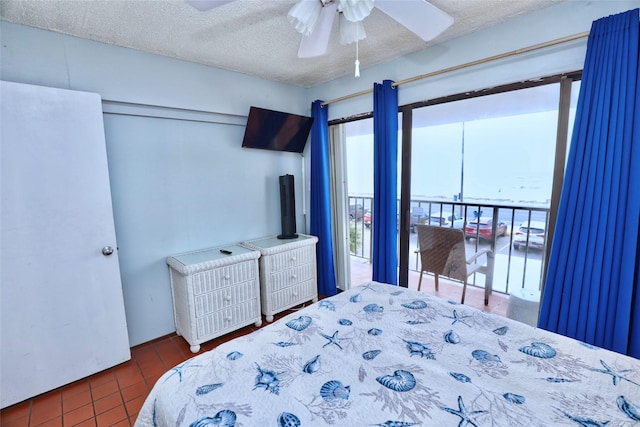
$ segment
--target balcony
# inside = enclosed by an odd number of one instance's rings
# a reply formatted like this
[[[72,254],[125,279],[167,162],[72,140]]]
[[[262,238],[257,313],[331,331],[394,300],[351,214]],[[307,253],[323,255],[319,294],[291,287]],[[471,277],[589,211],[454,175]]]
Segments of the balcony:
[[[411,200],[411,207],[409,257],[409,287],[417,288],[419,265],[417,239],[414,224],[427,224],[466,229],[465,234],[468,255],[482,248],[491,247],[495,255],[495,265],[493,289],[496,294],[506,295],[518,288],[541,291],[545,253],[548,242],[546,235],[546,227],[549,217],[549,209],[545,207],[472,203],[448,202],[430,200]],[[371,279],[372,233],[372,224],[375,220],[375,212],[372,212],[372,197],[349,197],[349,205],[355,207],[362,206],[362,214],[353,215],[350,221],[351,263],[352,286]],[[484,275],[470,276],[469,289],[484,287]],[[450,281],[454,288],[462,286],[454,281]],[[433,284],[428,282],[426,288],[433,288]],[[481,218],[479,228],[477,217]],[[424,278],[422,289],[425,289]]]
[[[483,311],[506,317],[509,296],[501,292],[494,292],[490,297],[488,306],[484,306],[484,290],[478,287],[468,286],[465,301],[465,305],[479,309]],[[436,293],[433,277],[425,274],[422,281],[421,292],[449,300],[459,302],[461,297],[462,285],[458,282],[441,277],[439,279],[439,291]],[[353,286],[370,281],[372,276],[372,264],[366,259],[361,257],[351,256],[351,282]],[[411,270],[409,274],[408,288],[416,291],[418,287],[419,272]]]

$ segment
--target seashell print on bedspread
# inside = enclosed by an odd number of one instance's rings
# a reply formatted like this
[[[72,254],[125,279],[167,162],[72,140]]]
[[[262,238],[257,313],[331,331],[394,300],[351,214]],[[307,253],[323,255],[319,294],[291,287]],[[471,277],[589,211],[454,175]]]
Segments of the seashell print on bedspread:
[[[252,333],[220,345],[170,369],[159,379],[147,398],[136,421],[136,426],[269,426],[288,427],[321,426],[424,426],[428,425],[559,426],[640,426],[640,361],[466,306],[407,289],[371,282],[285,315],[279,320]]]
[[[391,365],[385,368],[380,367],[374,370],[376,380],[380,386],[374,391],[361,393],[361,396],[373,398],[375,404],[379,405],[380,414],[388,413],[399,419],[403,419],[418,423],[428,419],[430,413],[441,405],[438,392],[433,388],[426,384],[416,381],[416,375],[425,373],[423,367],[415,365]]]

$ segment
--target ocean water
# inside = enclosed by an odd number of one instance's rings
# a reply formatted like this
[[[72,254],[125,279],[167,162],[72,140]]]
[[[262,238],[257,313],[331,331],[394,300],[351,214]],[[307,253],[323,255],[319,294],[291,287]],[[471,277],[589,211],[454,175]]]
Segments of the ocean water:
[[[466,203],[474,203],[545,208],[549,208],[551,196],[551,180],[537,175],[516,177],[496,183],[486,183],[478,181],[465,184],[462,201]],[[448,192],[418,180],[412,179],[411,200],[419,201],[423,200],[449,202],[460,202],[459,193],[449,186]],[[349,196],[356,197],[373,198],[373,183],[362,185],[355,179],[353,183],[349,180]],[[397,193],[400,194],[400,188]]]

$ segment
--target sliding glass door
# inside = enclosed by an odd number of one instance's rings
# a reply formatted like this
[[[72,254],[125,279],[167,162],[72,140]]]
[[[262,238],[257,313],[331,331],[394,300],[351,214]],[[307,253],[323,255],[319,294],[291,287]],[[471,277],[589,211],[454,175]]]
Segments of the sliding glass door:
[[[418,108],[413,111],[411,197],[413,206],[424,212],[423,223],[445,227],[459,228],[464,231],[469,255],[481,248],[490,247],[496,255],[496,269],[494,273],[494,288],[507,293],[509,284],[526,285],[538,289],[542,267],[552,188],[558,112],[559,84],[556,83]],[[484,281],[484,276],[479,275],[471,280]],[[523,239],[525,228],[532,231]]]
[[[418,279],[419,260],[416,254],[417,247],[416,224],[428,224],[461,229],[465,232],[468,255],[480,248],[490,247],[496,253],[495,291],[508,293],[515,288],[540,289],[542,285],[547,249],[550,243],[553,222],[554,198],[559,196],[578,94],[580,73],[557,76],[402,106],[399,114],[399,132],[398,181],[399,281],[404,286]],[[373,119],[369,116],[362,119],[338,121],[345,129],[347,181],[350,229],[351,278],[357,284],[370,278],[373,213]],[[483,287],[484,276],[471,278],[471,282]],[[402,201],[408,202],[404,213]]]

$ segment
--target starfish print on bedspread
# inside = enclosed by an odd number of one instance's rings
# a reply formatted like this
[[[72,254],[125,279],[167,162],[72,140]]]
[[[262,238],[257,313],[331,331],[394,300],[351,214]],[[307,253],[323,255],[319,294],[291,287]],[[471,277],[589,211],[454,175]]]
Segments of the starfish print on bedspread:
[[[445,411],[457,416],[461,419],[458,427],[472,426],[477,427],[479,426],[472,420],[475,416],[489,412],[485,410],[475,411],[468,411],[465,405],[461,396],[458,396],[458,404],[459,408],[457,409],[447,408],[449,407],[441,408]]]
[[[640,386],[639,384],[629,379],[621,374],[634,371],[630,369],[618,371],[613,370],[611,367],[602,360],[599,361],[605,369],[592,369],[592,371],[611,375],[612,377],[613,385],[617,385],[621,380],[625,380],[635,385]]]
[[[370,290],[377,293],[378,291],[374,288],[373,288],[371,283],[367,283],[367,284],[362,286],[362,291],[366,290]]]
[[[338,333],[337,329],[332,336],[331,336],[321,333],[322,336],[328,340],[329,340],[323,347],[323,348],[333,344],[334,345],[338,347],[339,349],[343,350],[343,347],[339,344],[339,340],[343,340],[347,338],[344,338],[338,337]]]
[[[202,366],[200,365],[189,365],[190,361],[187,361],[171,369],[172,373],[169,375],[167,377],[164,381],[165,382],[175,375],[176,374],[177,374],[179,378],[179,382],[182,382],[182,377],[183,371],[187,368],[198,368]]]
[[[468,315],[464,315],[458,314],[457,310],[453,310],[453,316],[443,316],[445,317],[453,319],[452,325],[453,325],[459,322],[471,327],[468,323],[464,320],[473,316]]]

